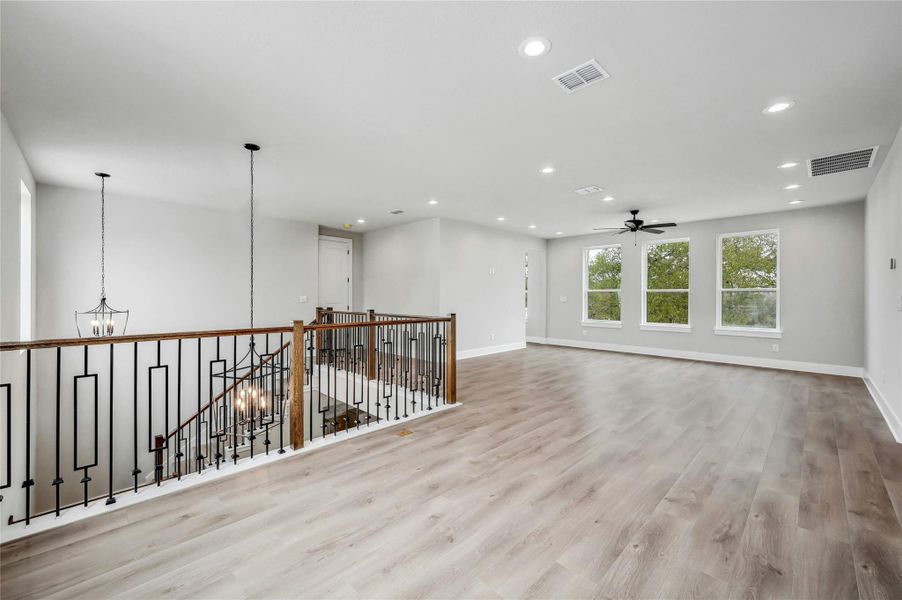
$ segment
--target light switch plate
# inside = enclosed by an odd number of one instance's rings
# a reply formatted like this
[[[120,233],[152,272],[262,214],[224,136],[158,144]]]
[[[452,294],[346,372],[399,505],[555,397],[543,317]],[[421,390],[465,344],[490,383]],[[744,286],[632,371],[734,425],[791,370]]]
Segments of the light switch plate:
[[[299,298],[299,302],[302,303],[307,303],[308,301],[308,296],[304,295],[301,295]]]
[[[568,300],[567,296],[560,296],[560,302],[564,303],[568,301]]]

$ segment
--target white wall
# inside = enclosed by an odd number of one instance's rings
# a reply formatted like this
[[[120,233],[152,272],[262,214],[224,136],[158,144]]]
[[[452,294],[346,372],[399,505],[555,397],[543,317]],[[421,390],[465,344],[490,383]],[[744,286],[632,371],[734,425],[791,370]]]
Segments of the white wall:
[[[555,340],[613,345],[653,353],[690,356],[692,352],[753,359],[750,364],[773,360],[809,363],[805,365],[787,365],[802,369],[819,365],[838,366],[837,372],[855,373],[864,363],[864,298],[863,292],[864,206],[862,202],[683,224],[654,239],[689,237],[691,241],[690,268],[691,272],[690,313],[692,333],[683,333],[640,330],[641,306],[641,243],[652,236],[640,234],[639,244],[634,247],[633,236],[589,235],[548,241],[548,310],[547,337]],[[716,237],[718,233],[779,228],[781,249],[781,302],[782,340],[715,335]],[[623,246],[622,297],[622,329],[607,329],[581,326],[582,252],[586,246],[620,242]],[[771,350],[773,343],[779,343],[778,353]]]
[[[31,171],[4,116],[0,113],[0,301],[0,341],[20,340],[20,274],[21,182],[25,183],[32,195],[32,234],[34,230],[35,211],[34,206],[37,199],[37,192]],[[0,518],[5,523],[9,514],[21,514],[25,504],[20,493],[20,486],[25,477],[23,450],[25,446],[25,429],[18,421],[13,429],[11,444],[13,448],[12,459],[11,489],[0,491],[6,497],[0,505]],[[24,362],[18,352],[0,354],[0,382],[12,384],[13,388],[11,409],[15,415],[23,415],[25,411],[25,400],[22,392],[25,379]],[[6,443],[5,432],[0,439],[0,480],[6,480]],[[0,394],[2,425],[4,433],[8,418],[5,405],[6,398]],[[35,239],[32,235],[32,254],[34,266]],[[32,297],[32,316],[36,304]],[[36,279],[32,273],[32,291]]]
[[[131,310],[128,333],[144,333],[242,327],[249,325],[249,234],[246,211],[227,212],[120,196],[115,193],[115,176],[107,184],[106,223],[106,285],[108,301],[114,308]],[[97,305],[100,292],[100,241],[99,192],[39,185],[37,248],[39,300],[37,334],[41,337],[75,337],[73,313]],[[315,313],[313,302],[299,303],[299,295],[316,298],[316,265],[318,249],[318,226],[296,221],[258,217],[256,221],[256,275],[255,326],[288,324],[292,319],[312,319]]]
[[[544,269],[545,240],[454,220],[436,218],[365,233],[365,305],[378,311],[428,315],[457,314],[457,349],[464,357],[525,344],[524,283],[525,256],[528,251],[535,265],[531,268],[531,323],[536,335],[543,335],[545,318]]]
[[[366,233],[363,238],[366,249],[363,268],[365,308],[381,312],[423,315],[437,315],[440,308],[439,293],[439,219],[435,218],[396,226]]]
[[[524,345],[526,337],[526,325],[524,307],[525,261],[527,251],[534,258],[544,251],[545,243],[543,239],[448,219],[440,219],[440,314],[457,313],[457,351],[473,354],[490,351],[495,348]],[[532,269],[531,319],[534,325],[544,321],[544,295],[542,285],[541,261],[537,259]]]
[[[898,303],[902,302],[902,263],[902,236],[902,130],[901,128],[868,194],[866,202],[866,336],[867,340],[866,359],[866,379],[897,439],[902,442],[902,314]],[[896,270],[890,270],[890,258],[895,258],[897,265]]]

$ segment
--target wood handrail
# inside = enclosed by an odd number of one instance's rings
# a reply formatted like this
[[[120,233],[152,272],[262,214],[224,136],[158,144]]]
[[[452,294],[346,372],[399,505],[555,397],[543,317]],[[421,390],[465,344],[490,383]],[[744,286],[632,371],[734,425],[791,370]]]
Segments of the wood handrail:
[[[279,326],[275,327],[232,329],[182,332],[173,332],[92,338],[70,338],[52,339],[23,342],[0,342],[0,351],[23,350],[61,347],[116,344],[183,339],[258,335],[272,333],[290,333],[293,329],[289,326]]]
[[[279,326],[275,327],[235,329],[145,334],[96,338],[72,338],[52,339],[23,342],[0,342],[0,352],[8,351],[80,346],[117,344],[184,339],[260,335],[275,333],[291,333],[294,329],[289,326]],[[375,322],[366,321],[343,323],[328,323],[306,326],[304,330],[324,330],[357,327],[385,326],[418,323],[437,322],[449,322],[451,317],[424,317],[399,320]]]
[[[291,342],[287,342],[275,351],[271,353],[250,371],[235,381],[205,405],[197,412],[179,425],[166,436],[167,440],[174,436],[181,429],[190,424],[202,413],[216,403],[255,373],[265,364],[269,364],[275,356],[290,347]]]

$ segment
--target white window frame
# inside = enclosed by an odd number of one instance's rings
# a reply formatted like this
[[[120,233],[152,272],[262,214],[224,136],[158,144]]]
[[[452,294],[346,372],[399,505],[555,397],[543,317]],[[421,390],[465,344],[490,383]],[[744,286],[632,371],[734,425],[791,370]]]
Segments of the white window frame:
[[[582,304],[581,325],[591,327],[614,328],[622,328],[622,285],[623,265],[622,244],[606,244],[587,247],[583,248],[582,273]],[[589,253],[594,250],[608,249],[607,248],[621,248],[621,286],[615,290],[596,290],[592,291],[588,289],[588,275]],[[594,293],[617,293],[621,303],[621,320],[596,320],[588,318],[588,294],[590,291]]]
[[[716,259],[716,319],[714,333],[720,335],[773,338],[782,338],[780,285],[781,281],[781,242],[780,229],[769,229],[718,234],[717,238]],[[753,236],[762,234],[776,234],[777,255],[776,260],[776,288],[734,288],[724,289],[722,278],[722,243],[725,238]],[[759,328],[724,326],[722,322],[722,294],[725,291],[774,291],[776,295],[776,319],[774,328]]]
[[[641,316],[640,329],[650,331],[664,331],[686,333],[691,333],[691,255],[692,251],[690,237],[661,240],[657,239],[644,242],[642,246],[642,279],[641,302]],[[683,289],[660,289],[648,290],[647,285],[648,266],[647,259],[648,248],[656,245],[682,242],[689,244],[689,288]],[[688,324],[648,323],[647,318],[647,294],[649,292],[686,292],[688,296]]]

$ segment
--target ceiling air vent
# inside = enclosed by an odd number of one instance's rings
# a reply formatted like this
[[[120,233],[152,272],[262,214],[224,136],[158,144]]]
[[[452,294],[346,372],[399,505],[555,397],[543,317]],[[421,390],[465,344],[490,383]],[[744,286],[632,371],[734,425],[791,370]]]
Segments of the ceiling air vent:
[[[872,166],[878,150],[879,146],[867,148],[809,159],[807,162],[809,177],[813,177],[853,170],[868,168]]]
[[[403,214],[404,211],[400,209],[393,209],[389,211],[390,214],[395,215]]]
[[[596,185],[592,185],[586,187],[575,190],[575,193],[581,195],[588,195],[602,192],[603,190],[602,188]]]
[[[559,85],[569,94],[609,78],[609,74],[593,59],[577,67],[567,71],[551,79]]]

